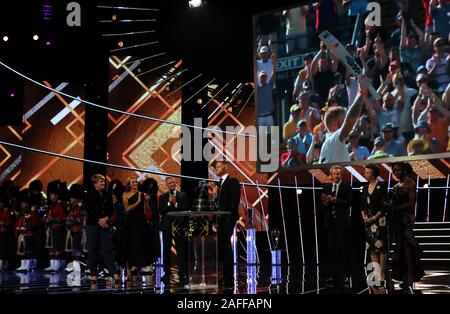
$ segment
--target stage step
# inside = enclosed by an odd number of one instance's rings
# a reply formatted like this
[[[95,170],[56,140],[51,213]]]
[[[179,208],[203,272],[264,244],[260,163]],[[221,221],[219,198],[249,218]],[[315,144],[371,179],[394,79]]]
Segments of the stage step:
[[[446,266],[450,265],[450,222],[420,222],[415,224],[413,230],[414,234],[422,249],[422,256],[421,260],[426,268],[437,266]],[[393,245],[395,245],[394,241]]]
[[[436,266],[450,265],[450,222],[419,222],[414,224],[414,234],[422,249],[422,262],[426,268]]]

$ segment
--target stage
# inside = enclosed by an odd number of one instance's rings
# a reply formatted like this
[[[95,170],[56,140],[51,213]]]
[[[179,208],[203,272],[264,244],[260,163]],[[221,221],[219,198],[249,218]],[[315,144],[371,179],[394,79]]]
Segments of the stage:
[[[281,279],[273,278],[271,268],[267,266],[240,266],[234,289],[188,289],[188,286],[180,286],[175,275],[169,288],[159,284],[155,284],[156,275],[139,276],[136,281],[117,283],[112,286],[108,286],[105,280],[99,279],[95,285],[91,285],[86,275],[82,273],[80,283],[73,280],[72,274],[68,276],[67,272],[61,271],[57,273],[46,273],[40,270],[36,270],[28,273],[21,273],[13,271],[5,272],[0,275],[0,294],[50,294],[54,295],[75,294],[196,294],[233,294],[237,295],[246,294],[366,294],[370,293],[366,283],[366,275],[363,267],[353,269],[353,275],[350,287],[341,286],[327,287],[321,274],[317,272],[317,267],[281,267]],[[432,269],[426,271],[424,278],[414,286],[415,293],[422,294],[450,294],[450,271],[446,270]],[[395,284],[395,294],[402,294],[402,290]],[[256,269],[256,277],[250,274]]]

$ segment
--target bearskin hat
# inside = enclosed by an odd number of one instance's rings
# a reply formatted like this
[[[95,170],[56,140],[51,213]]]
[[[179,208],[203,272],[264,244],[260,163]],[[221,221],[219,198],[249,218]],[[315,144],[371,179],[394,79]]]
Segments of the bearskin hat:
[[[158,185],[157,181],[153,178],[149,177],[150,178],[146,178],[142,183],[139,189],[142,192],[148,194],[153,195],[157,194],[158,190]]]
[[[18,197],[20,202],[29,203],[30,201],[30,192],[28,188],[27,188],[20,191]]]
[[[78,184],[72,184],[69,191],[69,196],[70,198],[81,199],[83,198],[84,192],[82,185]]]
[[[47,196],[48,198],[51,193],[57,194],[60,199],[63,199],[67,197],[68,192],[67,187],[67,183],[65,182],[61,182],[60,180],[56,180],[48,183],[47,190]]]
[[[125,188],[121,181],[117,179],[113,179],[109,184],[108,188],[108,192],[112,195],[115,195],[120,201],[122,198],[122,196],[125,190]]]
[[[29,185],[30,194],[31,193],[39,194],[43,189],[43,185],[41,181],[39,180],[33,180]]]

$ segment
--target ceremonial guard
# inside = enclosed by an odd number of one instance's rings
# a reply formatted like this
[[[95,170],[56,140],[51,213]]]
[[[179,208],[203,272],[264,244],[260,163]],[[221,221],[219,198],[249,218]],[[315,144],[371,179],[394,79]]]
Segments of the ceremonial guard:
[[[38,225],[36,229],[36,234],[34,243],[35,257],[32,261],[32,269],[38,268],[38,264],[42,265],[43,262],[46,263],[47,256],[45,250],[45,217],[47,214],[47,201],[45,193],[43,191],[43,185],[41,181],[36,179],[32,181],[29,185],[30,199],[30,206],[31,210],[35,213],[38,219]]]
[[[73,262],[71,267],[66,268],[67,271],[81,272],[81,267],[80,263],[82,256],[82,237],[86,219],[86,212],[83,206],[84,195],[82,186],[78,184],[73,184],[70,188],[69,194],[68,211],[67,221],[66,226],[67,230],[66,239],[66,252],[71,252]]]
[[[63,263],[64,238],[65,232],[65,223],[66,215],[62,200],[67,191],[66,185],[59,180],[49,182],[47,189],[48,201],[48,212],[46,216],[46,246],[49,250],[50,266],[44,270],[49,271],[59,271]]]
[[[4,194],[2,190],[0,193],[0,273],[6,268],[8,257],[9,241],[11,229],[13,225],[13,220],[12,216],[8,207],[7,200]]]
[[[21,266],[16,271],[31,271],[32,261],[35,257],[35,244],[36,232],[39,221],[34,211],[31,211],[29,197],[29,189],[20,191],[19,198],[20,203],[19,210],[16,214],[17,219],[16,224],[17,252],[19,259],[21,259]]]

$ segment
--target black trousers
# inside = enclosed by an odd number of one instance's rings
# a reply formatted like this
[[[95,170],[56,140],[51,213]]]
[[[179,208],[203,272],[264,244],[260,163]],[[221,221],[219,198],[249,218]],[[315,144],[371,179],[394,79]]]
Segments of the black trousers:
[[[64,247],[65,233],[63,227],[58,227],[60,228],[51,229],[52,234],[53,238],[53,246],[50,250],[50,258],[53,259],[61,259],[64,251]]]
[[[234,278],[233,277],[234,265],[233,258],[233,254],[231,244],[231,238],[233,234],[234,226],[227,221],[219,221],[218,238],[218,257],[219,263],[222,262],[223,279],[227,281],[232,282]]]
[[[82,232],[72,232],[72,256],[73,260],[81,260],[82,252]]]
[[[111,228],[104,229],[99,226],[89,225],[86,227],[87,245],[88,245],[89,257],[88,261],[90,272],[92,276],[97,276],[97,263],[100,249],[103,256],[103,260],[106,265],[108,271],[111,275],[115,275],[116,271],[114,260],[112,252],[112,239]]]
[[[175,246],[177,251],[177,261],[179,269],[179,276],[184,277],[188,275],[187,262],[187,238],[182,236],[175,236],[174,238],[175,242]],[[163,234],[163,266],[165,275],[170,277],[171,263],[171,253],[172,241],[173,237],[171,231],[162,230]]]
[[[334,220],[330,227],[326,230],[327,234],[328,250],[328,256],[327,265],[328,275],[334,277],[339,280],[342,280],[347,277],[351,275],[351,249],[352,245],[351,241],[351,229],[347,227],[337,224]]]
[[[5,260],[7,259],[8,245],[8,231],[3,231],[5,232],[0,232],[0,260]]]

